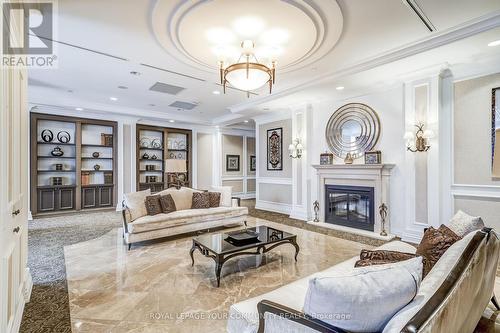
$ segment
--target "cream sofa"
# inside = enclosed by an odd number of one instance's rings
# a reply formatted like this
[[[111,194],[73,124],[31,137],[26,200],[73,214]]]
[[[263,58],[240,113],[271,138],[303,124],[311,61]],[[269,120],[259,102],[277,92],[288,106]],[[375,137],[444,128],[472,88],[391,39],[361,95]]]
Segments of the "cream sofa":
[[[183,187],[179,189],[171,188],[155,194],[162,195],[170,194],[175,202],[177,210],[174,212],[166,214],[161,213],[153,216],[148,215],[144,215],[145,207],[139,206],[135,203],[134,208],[128,207],[127,203],[127,195],[125,195],[122,214],[123,220],[124,241],[130,248],[132,243],[161,238],[186,233],[220,227],[231,226],[246,224],[248,213],[248,208],[244,207],[239,207],[239,200],[231,197],[231,187],[219,187],[212,190],[221,193],[221,207],[202,209],[191,209],[192,199],[193,192],[202,192],[189,188]],[[143,196],[143,201],[150,193],[146,192]],[[138,213],[140,217],[133,219]],[[132,194],[137,197],[137,193]],[[131,193],[128,196],[132,197]]]
[[[500,243],[495,232],[487,228],[480,231],[470,233],[449,248],[423,280],[414,299],[388,320],[384,328],[383,333],[396,332],[473,332],[491,298],[497,308],[496,299],[492,298],[498,260]],[[349,260],[265,294],[231,305],[227,331],[231,333],[278,332],[310,333],[315,332],[346,332],[341,329],[311,317],[302,312],[310,278],[321,274],[344,273],[352,270],[358,257]],[[377,248],[404,252],[415,253],[415,247],[400,241],[394,241]]]

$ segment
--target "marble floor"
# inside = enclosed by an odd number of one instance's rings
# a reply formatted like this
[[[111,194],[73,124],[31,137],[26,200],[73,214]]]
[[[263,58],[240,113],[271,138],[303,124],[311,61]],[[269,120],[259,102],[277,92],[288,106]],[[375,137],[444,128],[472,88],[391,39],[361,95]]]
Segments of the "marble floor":
[[[249,221],[250,225],[266,224],[295,233],[301,249],[298,258],[298,263],[294,261],[294,249],[290,244],[277,247],[259,259],[255,256],[243,257],[229,261],[223,267],[220,289],[216,287],[213,260],[202,256],[199,252],[195,252],[195,264],[192,268],[189,253],[192,237],[181,237],[167,241],[158,241],[137,245],[128,252],[123,244],[120,229],[114,229],[100,238],[64,247],[70,306],[72,332],[106,332],[225,332],[227,312],[231,304],[267,292],[292,281],[326,268],[358,254],[362,248],[372,248],[363,244],[251,217]],[[497,326],[495,322],[497,313],[488,308],[476,332],[495,332]]]

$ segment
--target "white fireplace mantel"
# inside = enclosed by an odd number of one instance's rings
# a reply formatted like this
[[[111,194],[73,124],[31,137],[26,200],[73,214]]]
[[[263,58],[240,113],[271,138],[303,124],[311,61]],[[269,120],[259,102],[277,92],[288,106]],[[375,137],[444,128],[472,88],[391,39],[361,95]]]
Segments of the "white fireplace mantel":
[[[385,231],[390,234],[390,223],[391,207],[389,191],[390,187],[390,180],[391,170],[396,166],[393,164],[352,164],[348,165],[335,164],[333,165],[311,165],[316,169],[318,178],[318,200],[320,204],[319,216],[320,222],[325,222],[325,210],[326,204],[325,189],[325,185],[340,185],[374,187],[375,221],[374,232],[378,234],[382,231],[382,220],[378,210],[383,202],[388,208],[388,215],[385,222]]]

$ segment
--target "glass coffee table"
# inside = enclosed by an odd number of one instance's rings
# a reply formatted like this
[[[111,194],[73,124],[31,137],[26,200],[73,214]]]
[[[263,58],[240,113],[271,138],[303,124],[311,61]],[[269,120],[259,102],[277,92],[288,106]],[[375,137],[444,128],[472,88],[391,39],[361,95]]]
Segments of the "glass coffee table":
[[[217,280],[217,287],[220,287],[220,275],[223,264],[228,260],[237,256],[246,255],[260,255],[265,253],[280,245],[287,244],[292,244],[295,248],[295,261],[297,261],[297,256],[300,249],[296,241],[296,236],[287,232],[266,226],[259,226],[225,233],[207,234],[193,238],[193,242],[190,254],[192,261],[192,267],[194,264],[194,259],[193,254],[195,250],[198,250],[206,257],[212,258],[215,262],[215,272]]]

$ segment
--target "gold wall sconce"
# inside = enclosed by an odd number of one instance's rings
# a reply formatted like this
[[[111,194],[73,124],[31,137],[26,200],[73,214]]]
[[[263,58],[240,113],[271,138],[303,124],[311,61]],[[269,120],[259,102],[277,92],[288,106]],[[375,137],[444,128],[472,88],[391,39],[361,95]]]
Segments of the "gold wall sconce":
[[[292,158],[301,158],[304,147],[303,146],[301,143],[299,138],[295,138],[289,146],[288,148],[289,152],[289,156]]]
[[[435,136],[433,130],[424,130],[425,124],[421,123],[414,126],[418,129],[415,133],[411,132],[405,132],[404,138],[406,141],[407,150],[413,152],[425,152],[429,150],[431,146],[430,145],[428,140]],[[414,140],[414,145],[412,148],[412,140]]]

